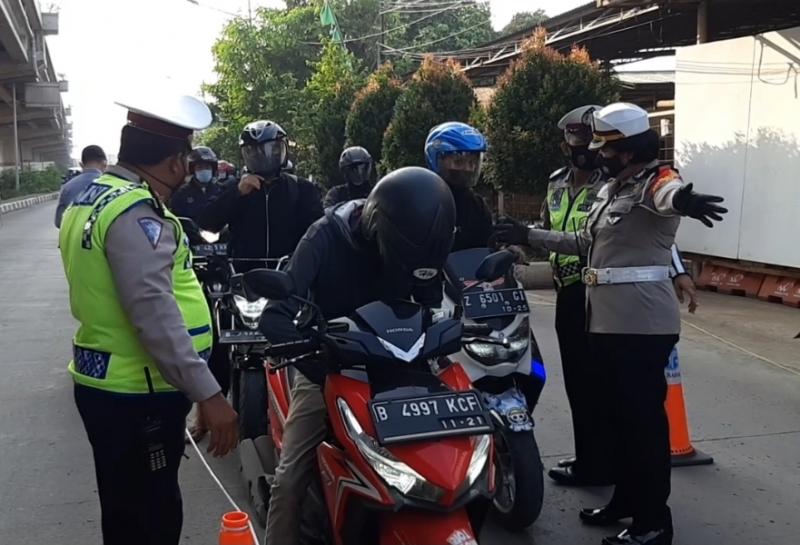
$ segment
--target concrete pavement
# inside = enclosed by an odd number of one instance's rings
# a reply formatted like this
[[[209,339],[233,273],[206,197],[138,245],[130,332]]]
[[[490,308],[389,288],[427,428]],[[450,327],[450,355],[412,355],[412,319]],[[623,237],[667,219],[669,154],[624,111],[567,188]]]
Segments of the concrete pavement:
[[[681,347],[681,362],[691,427],[696,446],[715,457],[716,465],[674,470],[672,506],[676,524],[676,545],[743,544],[793,545],[800,542],[800,382],[800,342],[789,339],[800,329],[800,312],[781,306],[704,293],[699,316],[686,318],[696,327],[685,326]],[[80,545],[99,543],[99,513],[91,452],[71,397],[71,383],[65,371],[74,324],[68,310],[67,292],[56,245],[56,232],[52,225],[54,202],[4,216],[0,236],[0,411],[0,543]],[[601,505],[610,492],[605,489],[573,490],[547,485],[544,512],[529,533],[510,535],[491,526],[483,533],[481,545],[596,545],[609,531],[581,527],[575,511],[582,505]],[[538,439],[547,467],[572,450],[570,420],[562,384],[553,324],[552,292],[531,293],[536,333],[548,365],[549,381],[536,414]],[[184,543],[215,544],[219,516],[228,506],[205,473],[192,451],[181,472],[185,503]],[[244,503],[235,458],[211,462],[237,501]]]

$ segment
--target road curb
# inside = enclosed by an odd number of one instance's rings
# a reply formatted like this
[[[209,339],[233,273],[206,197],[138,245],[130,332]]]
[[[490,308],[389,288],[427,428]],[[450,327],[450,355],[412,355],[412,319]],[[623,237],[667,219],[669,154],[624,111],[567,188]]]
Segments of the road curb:
[[[25,198],[10,202],[0,203],[0,214],[27,208],[39,204],[52,200],[58,199],[59,193],[57,192],[47,194],[43,194]]]

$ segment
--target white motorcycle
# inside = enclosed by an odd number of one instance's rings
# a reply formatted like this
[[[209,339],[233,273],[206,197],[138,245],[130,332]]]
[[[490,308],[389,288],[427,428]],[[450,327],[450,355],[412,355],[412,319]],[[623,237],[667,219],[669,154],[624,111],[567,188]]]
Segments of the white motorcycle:
[[[525,292],[514,276],[513,270],[516,257],[508,251],[492,253],[490,249],[480,248],[455,252],[449,256],[445,270],[445,295],[443,303],[444,312],[461,318],[466,325],[482,325],[491,333],[467,339],[461,352],[450,357],[464,368],[477,389],[482,392],[484,400],[496,422],[495,441],[497,472],[497,492],[493,501],[494,508],[502,524],[510,530],[521,530],[531,525],[540,514],[543,501],[543,467],[535,437],[532,413],[547,378],[541,355],[530,325],[529,308]]]

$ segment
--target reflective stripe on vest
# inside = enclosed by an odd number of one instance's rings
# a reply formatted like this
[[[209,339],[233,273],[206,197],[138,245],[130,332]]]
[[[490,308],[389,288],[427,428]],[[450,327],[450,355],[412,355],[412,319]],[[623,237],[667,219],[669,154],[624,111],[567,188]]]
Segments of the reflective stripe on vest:
[[[569,185],[564,181],[550,184],[547,194],[547,204],[549,208],[551,230],[576,234],[583,229],[594,199],[596,188],[590,183],[581,187],[574,199],[570,199]],[[578,256],[566,255],[550,252],[550,261],[556,282],[559,286],[564,287],[579,282],[581,278],[581,270],[586,260]]]
[[[159,373],[157,366],[139,340],[136,331],[121,306],[105,251],[106,236],[115,219],[136,205],[152,206],[162,212],[162,208],[147,187],[108,174],[100,177],[84,191],[65,213],[60,231],[60,245],[63,265],[70,286],[70,304],[73,315],[80,324],[74,338],[73,360],[68,367],[76,383],[116,393],[139,394],[148,392],[144,369],[148,367],[155,392],[175,391]],[[167,210],[163,210],[164,222],[174,227],[178,243],[172,268],[173,293],[197,353],[208,353],[212,344],[211,320],[209,308],[191,265],[191,255],[186,237],[177,218]]]

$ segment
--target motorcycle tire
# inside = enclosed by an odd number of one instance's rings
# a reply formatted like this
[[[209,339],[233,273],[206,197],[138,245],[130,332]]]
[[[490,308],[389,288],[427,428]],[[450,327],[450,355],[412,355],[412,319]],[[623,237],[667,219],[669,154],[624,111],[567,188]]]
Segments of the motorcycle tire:
[[[493,509],[501,525],[508,530],[521,531],[533,524],[540,514],[543,506],[544,484],[543,466],[533,430],[522,432],[513,432],[507,429],[501,429],[495,435],[495,442],[498,483],[498,491],[493,501]]]
[[[267,384],[265,371],[261,369],[242,369],[237,373],[239,377],[238,402],[234,407],[239,415],[239,432],[240,440],[247,439],[254,439],[260,436],[268,434],[267,397]]]

